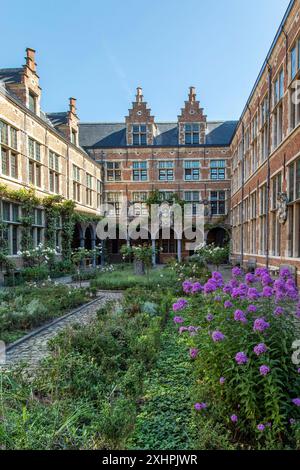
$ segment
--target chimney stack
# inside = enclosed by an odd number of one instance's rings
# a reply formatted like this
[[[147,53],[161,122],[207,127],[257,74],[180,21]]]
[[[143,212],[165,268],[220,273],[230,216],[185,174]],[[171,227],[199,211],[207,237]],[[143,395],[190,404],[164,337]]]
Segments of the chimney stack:
[[[70,113],[74,114],[75,116],[76,114],[76,99],[72,97],[70,97],[69,100],[69,107]]]
[[[137,87],[136,102],[142,102],[143,100],[142,89],[141,87]]]
[[[189,96],[189,101],[191,102],[195,102],[196,100],[196,94],[195,87],[192,86],[188,89],[190,89]]]
[[[33,72],[36,72],[35,53],[36,52],[34,49],[28,48],[26,50],[26,64],[29,69]]]

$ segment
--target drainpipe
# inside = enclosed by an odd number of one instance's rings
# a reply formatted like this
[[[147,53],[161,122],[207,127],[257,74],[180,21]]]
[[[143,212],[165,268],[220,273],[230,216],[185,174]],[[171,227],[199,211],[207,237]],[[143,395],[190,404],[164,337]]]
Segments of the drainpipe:
[[[242,193],[241,198],[241,266],[243,266],[244,256],[244,156],[245,158],[244,151],[244,122],[242,122],[242,163],[241,161],[242,169],[242,185],[241,189]]]
[[[269,269],[269,227],[270,223],[269,216],[269,208],[270,186],[270,164],[271,142],[271,130],[270,119],[272,88],[272,68],[267,61],[268,67],[268,92],[269,96],[268,99],[268,111],[267,116],[268,124],[268,144],[267,167],[267,186],[266,209],[266,268]]]

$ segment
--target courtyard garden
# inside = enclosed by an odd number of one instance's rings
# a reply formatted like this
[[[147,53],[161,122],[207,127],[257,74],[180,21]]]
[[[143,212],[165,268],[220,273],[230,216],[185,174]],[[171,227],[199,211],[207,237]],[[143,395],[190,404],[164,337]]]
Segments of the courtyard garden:
[[[133,264],[125,260],[122,265],[107,266],[101,271],[94,270],[90,280],[90,287],[81,288],[49,283],[8,288],[1,292],[1,334],[7,341],[50,318],[89,300],[99,290],[123,291],[122,299],[117,302],[112,301],[99,308],[95,319],[87,325],[76,324],[63,330],[49,343],[49,354],[33,374],[28,371],[25,363],[8,370],[2,369],[0,385],[0,445],[2,449],[137,449],[207,450],[211,449],[250,450],[284,450],[300,448],[300,367],[295,359],[293,344],[299,337],[300,306],[297,287],[291,273],[284,268],[276,280],[263,267],[245,275],[238,267],[232,269],[232,277],[226,281],[219,271],[207,272],[209,253],[201,248],[195,257],[184,263],[173,261],[163,268],[146,268],[144,275],[137,274]],[[214,265],[220,264],[221,254],[214,253]]]

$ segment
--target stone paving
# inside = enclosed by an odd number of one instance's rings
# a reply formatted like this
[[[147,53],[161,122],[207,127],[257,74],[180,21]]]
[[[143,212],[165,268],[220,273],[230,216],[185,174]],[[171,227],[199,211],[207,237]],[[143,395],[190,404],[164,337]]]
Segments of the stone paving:
[[[76,324],[85,325],[95,319],[97,311],[109,301],[119,301],[122,297],[122,292],[114,292],[100,291],[98,294],[99,298],[92,304],[81,307],[71,315],[61,319],[58,323],[51,325],[46,329],[29,338],[25,341],[17,345],[11,350],[6,353],[6,363],[4,367],[5,369],[12,368],[10,367],[24,362],[31,369],[37,366],[41,359],[47,356],[48,350],[48,342],[60,332],[67,327]]]

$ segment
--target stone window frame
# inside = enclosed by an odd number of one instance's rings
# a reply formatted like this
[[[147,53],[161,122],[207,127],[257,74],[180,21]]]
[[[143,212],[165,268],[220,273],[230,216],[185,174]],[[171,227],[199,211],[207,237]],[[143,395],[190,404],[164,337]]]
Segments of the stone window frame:
[[[107,161],[105,167],[106,165],[106,180],[109,182],[114,182],[114,181],[118,182],[122,180],[121,173],[121,162],[119,161]]]
[[[19,160],[18,143],[18,129],[7,122],[1,119],[0,122],[0,146],[1,168],[1,174],[4,176],[9,177],[15,180],[18,180],[19,173],[18,164]]]
[[[183,161],[184,175],[184,181],[200,181],[201,177],[200,172],[201,165],[199,160],[185,160]],[[186,177],[189,176],[186,171],[190,171],[190,177]]]
[[[211,209],[211,215],[214,216],[222,216],[227,214],[227,202],[226,191],[224,190],[210,190],[209,193],[209,198]],[[219,196],[224,193],[224,198]],[[216,211],[213,210],[213,207],[216,207]],[[220,210],[220,207],[224,207],[224,209]],[[213,196],[216,192],[216,197],[215,195]]]
[[[210,179],[214,181],[222,180],[226,180],[226,160],[224,159],[211,159],[210,162]],[[213,177],[213,173],[216,173],[216,177]]]
[[[148,137],[147,124],[145,123],[134,123],[131,125],[132,137],[132,145],[135,146],[142,146],[147,145],[147,135]]]
[[[195,122],[193,123],[184,123],[184,144],[187,145],[199,145],[200,143],[200,123]],[[197,141],[195,143],[195,136]]]

